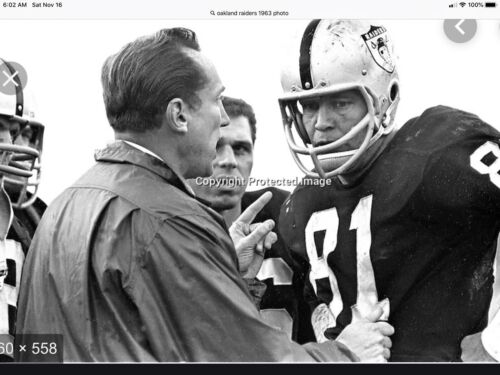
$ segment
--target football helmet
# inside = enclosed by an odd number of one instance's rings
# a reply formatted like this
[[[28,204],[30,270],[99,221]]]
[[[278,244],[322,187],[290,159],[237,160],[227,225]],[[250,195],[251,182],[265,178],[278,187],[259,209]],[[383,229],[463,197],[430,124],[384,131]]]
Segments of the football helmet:
[[[31,97],[22,86],[18,76],[14,77],[15,71],[11,64],[4,60],[0,59],[0,70],[11,75],[16,83],[15,92],[11,95],[0,92],[0,116],[4,124],[8,124],[12,139],[12,143],[0,143],[0,151],[4,163],[0,164],[0,173],[3,177],[6,189],[9,193],[13,207],[22,209],[31,205],[36,199],[41,176],[41,157],[43,145],[43,138],[44,126],[35,120],[35,114],[30,102]],[[28,138],[24,145],[18,141],[19,137]]]
[[[392,43],[386,29],[377,23],[371,23],[355,20],[313,20],[307,26],[294,40],[284,62],[281,74],[281,83],[284,93],[279,99],[280,106],[286,138],[294,160],[303,172],[312,177],[330,178],[362,165],[359,161],[367,149],[377,144],[381,138],[394,130],[394,117],[400,97],[398,76]],[[302,119],[301,100],[331,95],[348,90],[357,90],[366,102],[367,110],[365,117],[346,134],[332,142],[316,147],[312,145]],[[360,148],[346,151],[337,150],[362,131],[366,132]],[[313,168],[308,168],[299,155],[308,155],[312,160]],[[297,134],[303,143],[297,143]]]

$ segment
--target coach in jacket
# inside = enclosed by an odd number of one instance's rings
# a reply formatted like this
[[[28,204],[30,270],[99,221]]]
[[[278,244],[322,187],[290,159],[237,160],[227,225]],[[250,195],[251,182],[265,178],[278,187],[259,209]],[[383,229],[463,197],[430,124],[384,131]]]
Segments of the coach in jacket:
[[[242,276],[253,270],[255,245],[262,240],[268,247],[275,238],[270,234],[273,222],[264,222],[251,233],[247,224],[256,212],[249,212],[229,234],[221,217],[194,197],[184,179],[211,175],[220,128],[229,122],[221,102],[223,87],[214,66],[200,51],[194,32],[181,28],[162,30],[155,34],[130,43],[106,61],[102,74],[104,98],[108,119],[115,133],[116,142],[95,154],[96,164],[52,203],[42,219],[32,244],[23,274],[17,324],[19,333],[63,334],[64,361],[303,361],[324,360],[350,361],[358,359],[348,347],[363,357],[365,352],[358,349],[373,341],[372,350],[381,350],[384,335],[392,333],[392,327],[384,323],[365,323],[356,325],[336,342],[301,346],[292,342],[285,334],[266,325],[261,319]],[[30,361],[29,353],[21,353],[17,359]],[[247,262],[236,254],[249,253]]]

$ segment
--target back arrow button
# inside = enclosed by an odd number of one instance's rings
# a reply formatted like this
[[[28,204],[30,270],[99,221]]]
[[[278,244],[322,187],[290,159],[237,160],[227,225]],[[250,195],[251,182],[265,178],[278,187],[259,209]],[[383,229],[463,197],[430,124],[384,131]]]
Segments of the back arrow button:
[[[458,20],[456,19],[450,19],[444,21],[443,29],[445,33],[449,39],[456,43],[463,43],[467,42],[472,39],[475,35],[477,30],[477,20],[467,19],[469,20],[463,19]]]

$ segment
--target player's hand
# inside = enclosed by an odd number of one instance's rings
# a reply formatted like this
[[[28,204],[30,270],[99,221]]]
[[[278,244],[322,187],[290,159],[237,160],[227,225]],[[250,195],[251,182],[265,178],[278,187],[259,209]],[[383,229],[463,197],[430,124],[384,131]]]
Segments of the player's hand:
[[[264,257],[264,251],[270,249],[277,239],[277,235],[272,230],[275,224],[273,220],[267,220],[262,223],[257,223],[251,224],[255,217],[272,198],[272,192],[266,192],[243,212],[231,226],[229,232],[234,244],[238,258],[240,271],[244,278],[254,278],[260,270]]]
[[[496,360],[487,352],[483,346],[481,338],[481,332],[475,334],[467,336],[463,339],[461,345],[462,353],[461,357],[462,361],[467,362],[496,362]]]
[[[357,321],[345,327],[336,340],[347,346],[350,350],[360,358],[361,362],[386,362],[390,357],[390,349],[392,345],[392,341],[389,337],[394,333],[394,329],[388,322],[376,321],[382,316],[383,312],[382,308],[378,307],[365,318]]]

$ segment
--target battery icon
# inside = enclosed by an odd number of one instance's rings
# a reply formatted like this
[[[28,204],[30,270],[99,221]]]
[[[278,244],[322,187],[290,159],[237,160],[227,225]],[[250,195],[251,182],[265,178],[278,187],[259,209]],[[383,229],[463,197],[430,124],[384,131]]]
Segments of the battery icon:
[[[485,5],[485,7],[493,8],[496,7],[496,2],[486,2]]]

